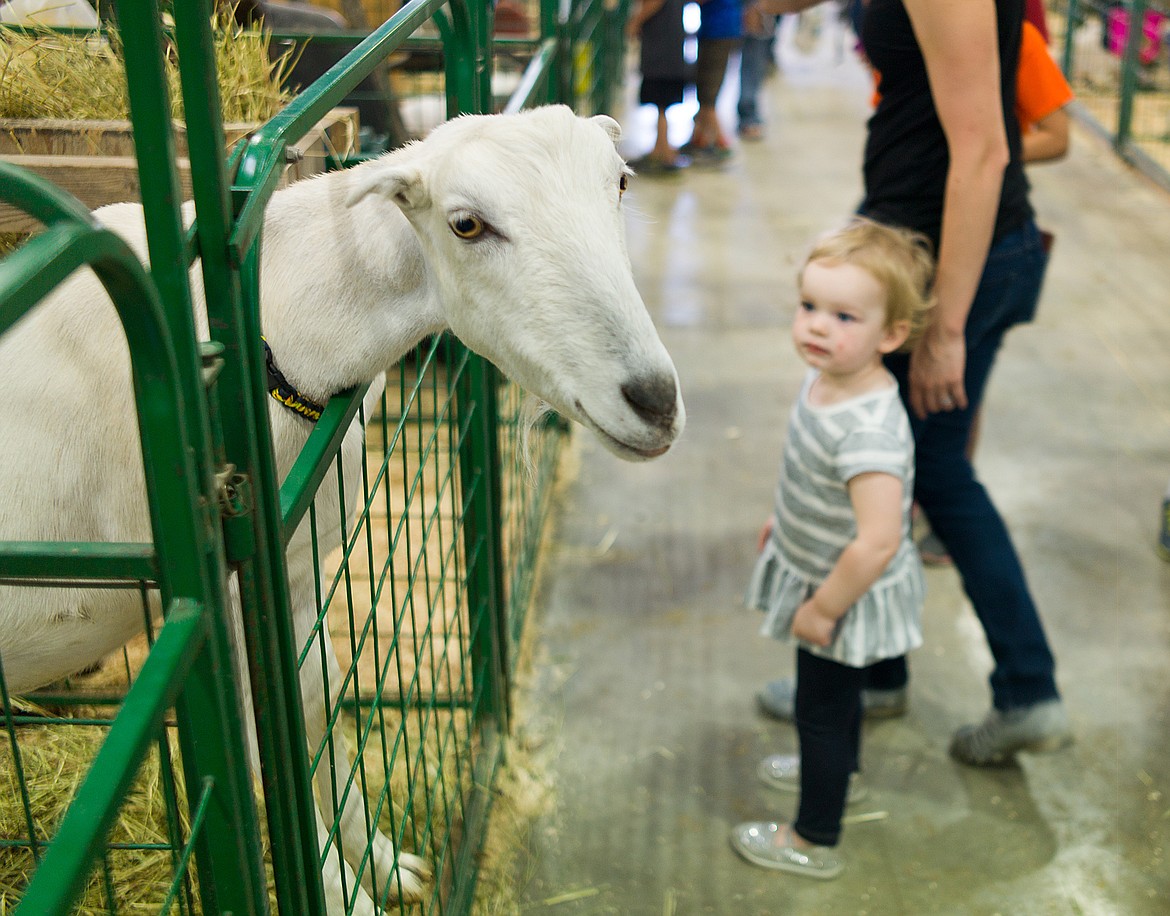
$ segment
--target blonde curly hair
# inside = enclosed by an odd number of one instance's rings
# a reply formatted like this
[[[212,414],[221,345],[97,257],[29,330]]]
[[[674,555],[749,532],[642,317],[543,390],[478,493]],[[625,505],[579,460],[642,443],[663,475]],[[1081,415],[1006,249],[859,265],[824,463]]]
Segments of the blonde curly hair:
[[[800,269],[801,275],[809,262],[820,261],[835,264],[851,264],[867,271],[886,291],[886,313],[885,328],[889,329],[900,322],[908,322],[911,331],[900,349],[910,350],[925,325],[928,312],[935,304],[932,287],[935,265],[930,240],[920,233],[881,224],[865,217],[854,217],[846,225],[819,238],[813,245]]]

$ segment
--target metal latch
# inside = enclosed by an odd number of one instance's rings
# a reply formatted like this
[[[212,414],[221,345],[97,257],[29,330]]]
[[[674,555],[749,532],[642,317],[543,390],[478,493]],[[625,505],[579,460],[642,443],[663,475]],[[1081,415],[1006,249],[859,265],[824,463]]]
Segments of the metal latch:
[[[256,550],[256,541],[252,521],[253,502],[250,479],[245,475],[237,472],[235,465],[228,463],[215,474],[215,479],[223,531],[226,557],[229,562],[236,563],[241,562],[253,556]]]

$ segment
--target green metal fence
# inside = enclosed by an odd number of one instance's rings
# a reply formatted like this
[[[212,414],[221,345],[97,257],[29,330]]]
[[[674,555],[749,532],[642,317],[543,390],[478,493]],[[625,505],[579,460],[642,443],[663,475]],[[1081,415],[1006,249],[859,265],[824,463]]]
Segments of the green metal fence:
[[[145,637],[118,661],[26,698],[9,697],[0,668],[3,727],[0,768],[11,803],[0,811],[0,911],[39,915],[74,912],[326,913],[325,871],[367,884],[378,908],[393,906],[404,851],[424,856],[435,872],[414,912],[468,913],[495,775],[503,761],[513,656],[523,628],[563,426],[557,421],[526,422],[522,393],[452,338],[428,339],[391,371],[380,398],[355,390],[332,397],[291,470],[281,475],[272,445],[257,298],[262,219],[292,146],[393,52],[419,47],[442,52],[428,88],[442,97],[446,115],[495,110],[490,4],[418,0],[406,5],[227,158],[213,61],[210,0],[169,4],[168,32],[155,4],[120,3],[119,11],[152,269],[145,273],[129,249],[66,194],[0,162],[0,197],[38,218],[46,228],[0,262],[0,333],[5,332],[76,268],[89,264],[108,290],[130,342],[154,540],[142,544],[0,542],[0,597],[27,588],[118,589],[142,608]],[[587,112],[604,110],[618,85],[623,11],[596,2],[544,3],[535,35],[505,43],[508,59],[525,63],[507,108],[561,100]],[[197,221],[184,229],[162,61],[178,52]],[[293,633],[285,551],[304,520],[314,567],[316,621],[309,634]],[[360,508],[354,519],[317,499],[322,486],[345,490],[341,445],[356,416],[367,424],[356,491],[339,495]],[[308,746],[298,672],[323,670],[322,736]],[[200,342],[192,315],[188,266],[199,260],[211,338]],[[238,595],[248,678],[233,678],[232,597]],[[357,891],[350,883],[328,912],[361,911]],[[247,735],[254,720],[261,779],[254,789]],[[375,827],[401,851],[387,868]],[[361,863],[345,871],[355,820]],[[318,827],[314,777],[318,798],[329,822]]]
[[[1060,58],[1062,67],[1077,96],[1076,108],[1086,122],[1108,138],[1121,156],[1164,186],[1170,188],[1170,45],[1170,5],[1156,0],[1128,0],[1119,3],[1108,0],[1061,0],[1049,4],[1048,15],[1053,50]]]

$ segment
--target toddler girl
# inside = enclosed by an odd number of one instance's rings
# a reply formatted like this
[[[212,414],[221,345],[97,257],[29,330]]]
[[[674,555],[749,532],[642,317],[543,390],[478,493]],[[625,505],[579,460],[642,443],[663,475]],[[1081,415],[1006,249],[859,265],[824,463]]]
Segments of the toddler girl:
[[[755,865],[820,878],[834,878],[842,868],[835,854],[846,800],[856,800],[865,665],[902,654],[922,644],[920,621],[924,590],[921,565],[909,533],[914,467],[913,439],[895,380],[883,366],[883,355],[908,346],[930,304],[926,292],[932,269],[929,244],[920,236],[858,218],[816,244],[799,274],[800,301],[791,333],[798,353],[810,367],[790,420],[773,515],[762,536],[761,550],[748,589],[748,604],[766,612],[764,634],[797,641],[795,714],[801,757],[772,756],[760,763],[759,776],[770,786],[800,794],[794,823],[749,822],[734,827],[730,841],[738,853]]]

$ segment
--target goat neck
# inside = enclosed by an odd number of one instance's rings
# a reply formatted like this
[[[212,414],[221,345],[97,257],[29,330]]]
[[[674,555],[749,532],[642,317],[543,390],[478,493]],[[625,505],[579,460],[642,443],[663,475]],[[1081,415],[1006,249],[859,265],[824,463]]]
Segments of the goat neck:
[[[346,205],[348,172],[336,172],[297,183],[274,194],[267,211],[261,254],[261,323],[281,371],[301,392],[322,401],[338,391],[373,379],[425,337],[446,327],[414,232],[398,208],[388,201],[372,198],[353,208]]]

